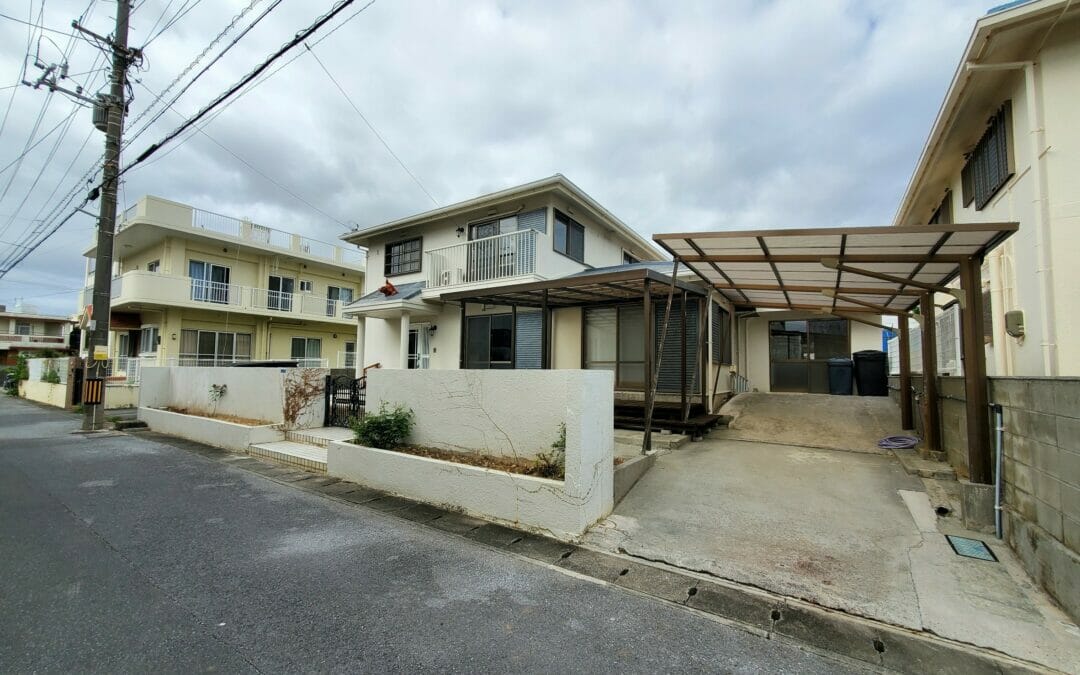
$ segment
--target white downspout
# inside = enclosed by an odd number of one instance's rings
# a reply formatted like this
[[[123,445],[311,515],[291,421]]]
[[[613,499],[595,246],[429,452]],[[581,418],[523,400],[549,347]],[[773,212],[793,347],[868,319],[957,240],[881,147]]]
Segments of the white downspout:
[[[1035,61],[1023,61],[995,64],[981,64],[967,63],[967,70],[1023,70],[1029,122],[1029,147],[1034,195],[1032,201],[1035,207],[1035,234],[1037,254],[1037,273],[1043,306],[1040,312],[1042,335],[1043,376],[1058,376],[1058,364],[1056,338],[1056,323],[1051,251],[1052,245],[1045,165],[1045,130],[1042,121],[1042,108],[1037,96]]]

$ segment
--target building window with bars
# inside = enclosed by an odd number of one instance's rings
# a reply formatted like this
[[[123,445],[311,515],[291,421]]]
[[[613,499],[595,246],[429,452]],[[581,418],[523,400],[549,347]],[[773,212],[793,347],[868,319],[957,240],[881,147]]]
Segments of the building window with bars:
[[[418,237],[385,245],[384,266],[384,276],[391,276],[410,273],[416,273],[421,271],[422,244],[422,238]]]
[[[982,210],[1015,173],[1012,130],[1011,103],[1007,100],[989,120],[987,129],[970,154],[961,174],[964,207],[968,206],[974,202],[976,210]]]

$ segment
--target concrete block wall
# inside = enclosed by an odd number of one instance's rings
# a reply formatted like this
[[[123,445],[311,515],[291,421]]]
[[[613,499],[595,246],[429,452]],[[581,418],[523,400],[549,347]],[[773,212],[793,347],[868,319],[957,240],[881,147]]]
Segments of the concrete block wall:
[[[989,377],[989,402],[1003,406],[1003,507],[1005,538],[1021,559],[1029,574],[1043,586],[1073,618],[1080,618],[1080,378]],[[967,474],[966,421],[963,382],[961,378],[943,377],[939,379],[942,444],[950,462],[961,476]],[[912,384],[921,393],[921,379]]]

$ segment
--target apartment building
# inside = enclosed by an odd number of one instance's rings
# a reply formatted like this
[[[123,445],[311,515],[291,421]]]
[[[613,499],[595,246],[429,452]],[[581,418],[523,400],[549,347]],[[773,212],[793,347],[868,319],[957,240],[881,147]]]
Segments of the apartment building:
[[[115,239],[110,348],[110,355],[118,360],[114,368],[126,368],[128,359],[156,365],[216,365],[255,360],[294,360],[308,366],[353,367],[355,348],[354,319],[344,317],[341,309],[359,295],[364,279],[365,251],[338,245],[147,195],[121,214]],[[95,247],[87,248],[86,284],[81,305],[91,304]]]
[[[25,352],[32,359],[36,353],[47,351],[66,351],[68,347],[68,337],[73,323],[66,317],[39,314],[30,307],[18,306],[9,312],[4,305],[0,305],[0,365],[14,365],[20,352]]]

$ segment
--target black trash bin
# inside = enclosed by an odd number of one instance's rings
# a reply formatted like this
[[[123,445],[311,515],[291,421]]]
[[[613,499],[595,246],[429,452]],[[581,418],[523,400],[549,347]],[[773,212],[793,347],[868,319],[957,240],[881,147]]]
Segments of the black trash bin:
[[[858,395],[863,396],[888,396],[887,380],[888,370],[886,353],[879,350],[863,350],[853,353],[854,371],[854,377],[857,385]]]
[[[830,358],[828,361],[828,373],[829,393],[835,395],[852,395],[853,391],[853,363],[851,359],[845,358]]]

